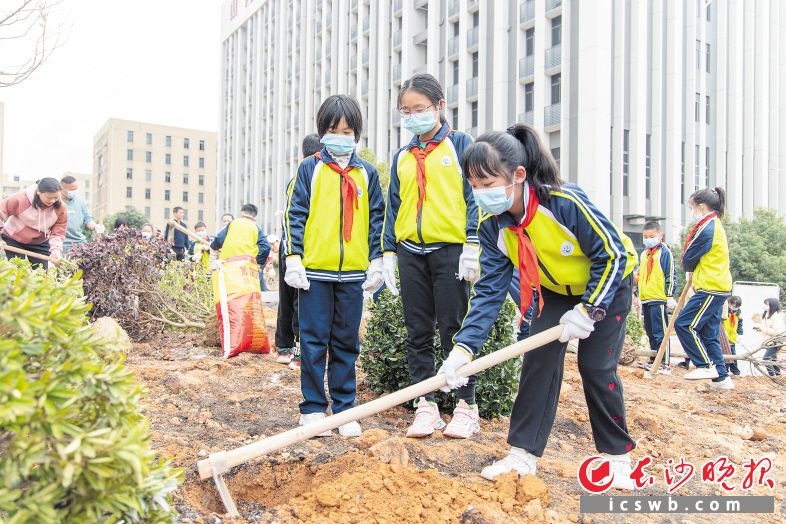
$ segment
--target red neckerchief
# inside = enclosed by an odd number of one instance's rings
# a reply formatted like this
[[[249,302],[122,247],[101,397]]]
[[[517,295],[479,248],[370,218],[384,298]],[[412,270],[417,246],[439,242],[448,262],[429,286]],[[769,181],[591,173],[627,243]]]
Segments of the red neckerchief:
[[[351,238],[352,229],[354,217],[354,210],[358,208],[357,184],[353,178],[348,174],[354,167],[348,164],[343,170],[336,162],[326,162],[325,164],[342,177],[342,186],[341,190],[342,194],[343,210],[343,229],[342,233],[345,242],[349,242]],[[322,160],[320,152],[314,154],[317,159]]]
[[[706,216],[699,221],[691,230],[687,238],[685,243],[683,252],[687,251],[688,246],[693,239],[697,231],[707,222],[718,216],[716,212],[712,212]]]
[[[410,146],[410,152],[412,152],[416,159],[417,163],[417,181],[419,192],[417,207],[417,216],[416,221],[420,217],[423,205],[426,195],[426,177],[425,162],[426,156],[438,146],[449,134],[450,130],[449,129],[441,141],[429,141],[426,145],[425,151],[417,144]]]
[[[731,311],[729,311],[729,319],[730,325],[732,329],[732,332],[734,332],[736,327],[737,321],[737,314]]]
[[[654,256],[659,248],[660,244],[653,248],[648,248],[647,250],[649,257],[647,263],[647,274],[646,281],[648,282],[652,273],[654,265]]]
[[[516,233],[518,241],[518,260],[520,280],[520,309],[522,317],[529,308],[533,295],[533,287],[538,291],[539,304],[538,317],[542,311],[544,302],[541,288],[538,264],[538,259],[531,241],[525,232],[525,228],[531,223],[538,209],[539,201],[535,193],[534,186],[529,186],[529,197],[523,222],[517,226],[508,226],[508,229]]]

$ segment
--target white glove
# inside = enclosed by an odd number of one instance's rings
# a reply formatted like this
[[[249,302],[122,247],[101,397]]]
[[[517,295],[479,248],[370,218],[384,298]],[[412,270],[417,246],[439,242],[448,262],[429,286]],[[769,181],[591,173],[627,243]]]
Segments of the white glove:
[[[478,245],[464,244],[462,253],[459,259],[458,276],[459,280],[464,280],[473,283],[478,280],[480,269],[479,261],[480,249]]]
[[[673,311],[676,309],[677,305],[677,301],[672,297],[668,297],[667,302],[667,306],[668,310]]]
[[[396,283],[397,254],[393,253],[384,253],[382,260],[382,269],[384,281],[386,286],[394,296],[400,295]]]
[[[293,288],[307,290],[310,288],[310,284],[307,278],[305,269],[302,263],[301,257],[298,255],[293,255],[286,258],[286,266],[285,281],[289,286]]]
[[[200,260],[201,256],[201,254],[197,252],[196,252],[190,257],[193,262],[197,262]]]
[[[103,234],[105,231],[105,227],[103,224],[97,223],[94,228],[95,233],[98,234]]]
[[[367,273],[366,279],[361,288],[367,293],[372,294],[378,291],[385,282],[382,256],[371,261]]]
[[[586,310],[583,304],[577,304],[573,309],[567,312],[561,317],[560,321],[565,327],[562,334],[559,339],[562,343],[568,342],[571,338],[587,339],[594,330],[594,321],[590,319]]]
[[[469,377],[458,377],[457,370],[472,360],[469,355],[462,347],[454,346],[449,355],[438,370],[437,374],[445,374],[447,382],[447,386],[440,388],[441,391],[448,392],[452,389],[457,389],[468,384]]]

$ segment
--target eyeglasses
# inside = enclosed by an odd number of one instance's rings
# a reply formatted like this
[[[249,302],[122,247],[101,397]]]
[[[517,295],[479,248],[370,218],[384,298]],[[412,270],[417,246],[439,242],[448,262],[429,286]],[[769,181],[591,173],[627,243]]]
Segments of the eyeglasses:
[[[434,108],[437,107],[433,104],[421,109],[417,109],[414,111],[410,111],[405,109],[399,108],[399,112],[402,117],[407,117],[415,115],[423,114],[429,112],[430,108]]]

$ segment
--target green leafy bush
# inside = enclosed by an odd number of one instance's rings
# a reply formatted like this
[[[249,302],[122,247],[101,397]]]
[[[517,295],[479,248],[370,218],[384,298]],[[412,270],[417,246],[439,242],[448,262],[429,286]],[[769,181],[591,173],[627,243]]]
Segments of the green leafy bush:
[[[637,349],[641,349],[643,346],[642,338],[645,334],[642,321],[641,320],[632,308],[626,319],[626,338],[630,340],[631,343],[635,345]]]
[[[149,430],[146,420],[138,413],[142,387],[125,368],[122,353],[94,335],[87,323],[88,306],[81,297],[81,285],[78,273],[65,282],[58,282],[40,270],[32,271],[26,262],[2,260],[0,264],[0,521],[48,523],[139,522],[170,522],[175,514],[169,503],[169,494],[177,487],[182,473],[156,457],[149,445]]]
[[[405,342],[407,333],[404,324],[402,302],[386,290],[380,296],[379,302],[371,307],[372,315],[368,323],[360,357],[360,365],[373,390],[379,393],[393,392],[410,385]],[[510,415],[519,379],[521,359],[513,359],[487,370],[479,375],[476,384],[476,392],[480,415],[484,418],[493,418]],[[516,313],[515,305],[510,301],[506,301],[480,353],[480,357],[511,344],[514,340],[513,324]],[[442,410],[452,410],[456,401],[455,395],[438,392],[435,397]],[[439,337],[435,335],[436,363],[437,369],[452,348],[441,348]]]
[[[148,318],[175,328],[195,328],[204,329],[206,324],[216,316],[216,311],[210,272],[201,270],[201,265],[172,261],[161,270],[157,283],[149,288],[142,303],[143,313]]]

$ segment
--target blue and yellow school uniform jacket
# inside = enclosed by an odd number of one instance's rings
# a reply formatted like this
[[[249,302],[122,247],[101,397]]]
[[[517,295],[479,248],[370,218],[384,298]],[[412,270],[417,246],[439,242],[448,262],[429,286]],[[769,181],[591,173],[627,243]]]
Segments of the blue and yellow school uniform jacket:
[[[693,288],[697,291],[702,291],[714,294],[728,294],[732,288],[732,277],[730,271],[730,260],[726,233],[719,217],[714,217],[702,225],[695,233],[687,245],[683,255],[682,264],[685,271],[693,273],[692,282]]]
[[[242,217],[232,221],[216,235],[210,246],[213,250],[220,250],[220,259],[223,260],[237,256],[250,256],[255,258],[257,264],[264,267],[270,252],[270,246],[262,229],[251,219]]]
[[[449,244],[478,243],[477,230],[479,219],[479,212],[472,193],[472,188],[462,170],[460,162],[465,149],[473,142],[468,134],[450,130],[448,124],[444,124],[431,141],[440,143],[425,158],[426,187],[424,200],[419,214],[418,203],[420,192],[417,177],[417,159],[410,149],[419,145],[419,137],[415,136],[410,143],[400,149],[393,158],[384,229],[383,248],[385,252],[396,252],[399,246],[418,254],[428,253]]]
[[[532,243],[538,259],[541,287],[559,294],[580,297],[583,303],[608,309],[623,279],[633,272],[637,263],[637,255],[630,239],[618,230],[589,200],[586,194],[577,185],[567,184],[558,189],[552,189],[548,201],[540,202],[537,213],[525,231]],[[454,343],[473,354],[481,348],[505,299],[514,268],[518,266],[518,237],[507,227],[517,225],[509,213],[497,216],[483,215],[479,228],[481,277],[473,286],[468,309],[461,328],[454,338]]]
[[[743,334],[743,320],[741,316],[741,310],[739,310],[735,313],[729,312],[728,317],[723,320],[723,327],[727,335],[730,344],[736,345],[738,336]]]
[[[301,162],[289,195],[286,217],[286,256],[300,255],[308,278],[320,281],[341,282],[363,281],[370,261],[382,256],[380,241],[384,219],[384,201],[377,171],[373,165],[361,159],[354,152],[349,163],[352,168],[348,173],[356,183],[358,208],[354,210],[350,242],[346,242],[342,234],[344,206],[352,204],[344,201],[342,194],[342,176],[326,164],[335,162],[324,147],[319,158],[315,156],[308,157]]]
[[[650,250],[646,249],[641,253],[639,268],[639,279],[638,283],[639,297],[642,303],[665,302],[673,296],[677,280],[676,268],[670,248],[662,242],[651,256]],[[654,261],[651,274],[648,269],[650,256],[654,257]]]

